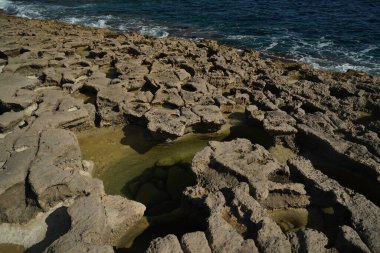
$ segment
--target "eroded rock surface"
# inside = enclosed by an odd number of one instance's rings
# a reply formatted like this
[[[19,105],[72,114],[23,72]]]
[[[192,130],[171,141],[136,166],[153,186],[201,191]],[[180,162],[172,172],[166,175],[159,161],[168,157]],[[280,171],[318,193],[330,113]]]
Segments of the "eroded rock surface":
[[[190,132],[215,132],[236,120],[260,130],[264,136],[220,142],[212,142],[195,156],[192,162],[192,170],[197,178],[196,185],[187,188],[182,194],[176,193],[175,198],[181,201],[182,210],[189,211],[187,217],[201,224],[202,230],[181,235],[169,235],[152,241],[147,252],[379,252],[380,190],[380,81],[378,77],[355,71],[339,73],[316,70],[307,65],[262,58],[258,52],[236,49],[206,40],[195,42],[170,38],[160,39],[132,33],[122,34],[104,29],[95,29],[62,24],[52,21],[27,20],[0,14],[0,182],[0,232],[0,242],[22,245],[32,252],[113,252],[118,240],[132,229],[144,215],[145,207],[141,204],[125,198],[105,195],[101,181],[92,177],[93,164],[83,160],[74,131],[96,126],[105,127],[117,124],[138,124],[146,129],[146,136],[157,141],[174,140]],[[52,223],[61,228],[58,233],[51,233],[40,222]],[[280,160],[273,154],[285,149]],[[23,236],[32,231],[34,236]]]

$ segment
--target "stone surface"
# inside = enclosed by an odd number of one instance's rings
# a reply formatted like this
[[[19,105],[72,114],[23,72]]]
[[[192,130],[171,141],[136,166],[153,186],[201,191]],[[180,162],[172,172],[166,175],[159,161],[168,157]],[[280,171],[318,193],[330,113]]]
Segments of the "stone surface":
[[[189,133],[222,132],[230,130],[228,141],[210,143],[193,158],[192,169],[196,176],[196,184],[180,192],[176,190],[178,175],[172,171],[167,182],[162,182],[160,187],[150,184],[140,187],[138,198],[148,205],[177,200],[187,220],[201,224],[202,232],[187,233],[181,238],[171,235],[153,240],[148,252],[379,252],[380,131],[380,78],[357,71],[338,73],[314,69],[308,65],[260,57],[259,52],[231,48],[209,40],[189,41],[172,38],[147,37],[136,33],[122,34],[104,29],[94,29],[41,20],[28,20],[0,14],[0,110],[0,242],[23,245],[32,252],[112,252],[121,237],[139,222],[146,208],[142,204],[120,197],[105,195],[102,182],[90,176],[95,166],[89,161],[83,161],[75,135],[71,132],[95,126],[104,127],[119,124],[137,124],[147,129],[149,136],[157,141],[172,141]],[[66,215],[55,214],[56,210],[67,210]],[[247,137],[250,141],[236,138]],[[51,228],[60,233],[49,232]]]
[[[288,237],[292,247],[292,252],[326,252],[326,247],[328,242],[328,238],[322,233],[314,230],[308,229],[304,230],[299,230],[294,232],[288,233]]]
[[[100,181],[87,176],[83,176],[80,172],[83,171],[83,166],[81,161],[79,145],[74,134],[66,130],[53,129],[42,132],[39,141],[39,148],[35,159],[31,165],[28,180],[32,190],[38,197],[38,203],[44,210],[48,210],[52,206],[59,202],[72,197],[89,194],[90,192],[94,193],[103,191],[102,185]]]
[[[380,209],[370,201],[366,199],[363,195],[356,193],[351,190],[341,186],[338,182],[329,178],[319,171],[314,169],[311,163],[303,158],[295,158],[289,161],[290,168],[296,176],[303,178],[308,181],[305,182],[306,188],[317,189],[313,191],[320,191],[330,194],[330,199],[343,207],[344,210],[350,214],[349,222],[369,248],[371,250],[377,252],[380,248],[380,239],[376,236],[379,232],[380,224]]]
[[[184,252],[185,253],[211,253],[211,249],[209,247],[208,242],[204,233],[202,232],[192,232],[194,233],[189,233],[184,235],[181,239],[181,246]]]
[[[102,202],[104,206],[107,219],[107,222],[111,229],[111,233],[109,241],[111,245],[116,243],[125,233],[125,231],[128,231],[140,221],[144,214],[146,208],[143,204],[133,201],[127,199],[119,196],[106,196],[102,198]]]
[[[184,122],[180,119],[180,113],[178,110],[160,109],[153,108],[144,115],[148,123],[146,128],[151,132],[154,139],[161,140],[166,140],[164,139],[179,137],[184,135],[186,126]]]
[[[145,253],[183,253],[183,252],[178,239],[175,235],[170,234],[162,238],[158,238],[153,240],[150,244],[148,249]]]

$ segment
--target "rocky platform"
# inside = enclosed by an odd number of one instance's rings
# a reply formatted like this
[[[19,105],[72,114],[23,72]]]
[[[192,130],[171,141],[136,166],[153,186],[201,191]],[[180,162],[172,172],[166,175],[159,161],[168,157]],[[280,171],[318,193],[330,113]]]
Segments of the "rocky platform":
[[[197,178],[197,184],[186,189],[182,195],[182,205],[192,219],[202,225],[203,230],[179,236],[169,235],[152,241],[146,252],[380,252],[379,230],[380,226],[380,78],[357,72],[337,73],[316,70],[305,65],[262,58],[259,53],[220,45],[213,41],[191,42],[172,38],[160,39],[134,34],[121,34],[107,30],[60,24],[52,21],[25,20],[0,14],[0,184],[0,244],[22,245],[30,252],[113,252],[118,240],[134,227],[144,215],[145,205],[122,197],[105,195],[101,181],[90,176],[95,164],[83,160],[74,131],[96,126],[103,127],[118,124],[138,124],[146,128],[149,138],[160,141],[169,141],[191,132],[215,132],[228,122],[228,116],[241,113],[248,124],[261,129],[269,135],[273,146],[283,145],[298,155],[280,164],[264,147],[244,139],[236,139],[229,142],[212,142],[194,157],[191,167]]]

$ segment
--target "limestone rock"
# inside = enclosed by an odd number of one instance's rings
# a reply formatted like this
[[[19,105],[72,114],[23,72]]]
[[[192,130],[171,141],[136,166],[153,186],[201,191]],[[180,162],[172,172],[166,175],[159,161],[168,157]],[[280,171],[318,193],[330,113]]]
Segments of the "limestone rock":
[[[254,242],[252,239],[245,240],[231,225],[222,218],[217,216],[211,216],[208,221],[208,225],[207,236],[211,246],[212,252],[222,252],[220,253],[227,252],[258,252]]]
[[[297,176],[305,180],[306,189],[313,190],[317,189],[318,190],[330,194],[330,201],[334,201],[343,207],[350,215],[350,219],[351,227],[355,229],[369,249],[376,252],[380,246],[380,242],[376,235],[379,231],[380,224],[379,218],[380,212],[378,207],[368,200],[362,195],[354,192],[346,188],[342,187],[339,183],[334,180],[329,178],[319,171],[314,169],[310,161],[297,157],[299,158],[294,158],[289,161],[290,170]]]
[[[327,248],[328,238],[322,233],[315,230],[310,229],[306,229],[304,230],[300,230],[293,232],[288,233],[287,235],[291,243],[292,247],[292,252],[326,252]]]
[[[113,252],[112,247],[105,245],[111,233],[111,229],[106,222],[107,220],[105,210],[101,203],[100,196],[92,196],[79,198],[68,210],[71,220],[71,230],[57,240],[45,250],[46,253],[75,252]]]
[[[115,243],[124,235],[125,231],[129,230],[136,224],[140,221],[144,214],[146,207],[140,203],[118,196],[106,196],[102,198],[102,203],[105,209],[107,219],[107,223],[110,227],[111,230],[110,243],[114,242]]]
[[[226,122],[220,110],[217,106],[209,105],[201,106],[203,105],[197,105],[192,108],[193,112],[201,118],[201,120],[202,128],[206,129],[208,131],[214,131],[220,129],[220,127],[226,123]]]
[[[211,250],[208,244],[208,242],[204,233],[202,232],[192,232],[194,233],[190,233],[183,235],[180,242],[184,253],[211,253]]]
[[[263,126],[265,130],[271,134],[276,135],[284,135],[293,134],[297,133],[297,129],[294,127],[297,121],[285,112],[283,111],[271,111],[265,113],[265,117],[263,121]]]
[[[35,159],[32,163],[30,168],[29,181],[33,191],[37,195],[39,204],[45,211],[56,203],[72,197],[80,196],[87,193],[93,192],[102,192],[101,182],[86,176],[82,176],[80,172],[83,170],[78,142],[74,134],[65,130],[54,129],[42,132],[39,142],[39,148]]]
[[[355,230],[348,226],[341,226],[338,232],[338,237],[336,242],[336,246],[340,251],[345,252],[360,252],[367,253],[371,252],[368,248],[363,242]]]
[[[162,108],[153,108],[144,115],[148,123],[147,126],[148,130],[152,133],[152,137],[157,140],[164,140],[169,138],[178,137],[184,135],[186,126],[184,122],[180,119],[180,112],[177,110],[171,110]]]
[[[183,252],[177,237],[174,235],[170,234],[162,238],[158,238],[153,240],[150,244],[148,249],[147,249],[146,253],[183,253]]]

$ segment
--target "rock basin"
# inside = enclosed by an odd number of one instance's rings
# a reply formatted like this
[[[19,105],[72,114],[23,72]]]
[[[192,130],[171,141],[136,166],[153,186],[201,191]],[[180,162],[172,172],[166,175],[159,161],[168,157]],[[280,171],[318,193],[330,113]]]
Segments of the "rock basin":
[[[269,147],[272,143],[271,138],[256,127],[251,127],[230,116],[228,120],[234,125],[226,125],[216,133],[191,133],[170,142],[160,142],[149,139],[144,128],[132,125],[124,127],[94,128],[76,133],[78,138],[84,160],[92,160],[95,164],[94,175],[103,181],[106,193],[112,195],[120,195],[140,202],[147,206],[146,218],[137,225],[133,233],[129,232],[119,243],[119,252],[140,252],[147,249],[149,242],[155,238],[169,234],[174,234],[181,236],[186,233],[202,229],[202,225],[195,222],[185,215],[181,206],[181,196],[186,187],[196,185],[196,178],[191,169],[191,162],[195,154],[208,145],[209,141],[220,141],[233,139],[239,137],[245,137],[268,147],[279,160],[284,161],[295,155],[291,150],[280,145]],[[184,222],[187,218],[189,222]]]

